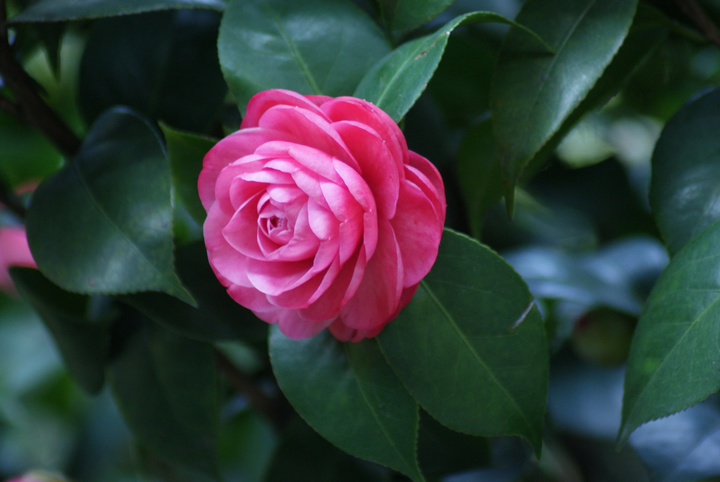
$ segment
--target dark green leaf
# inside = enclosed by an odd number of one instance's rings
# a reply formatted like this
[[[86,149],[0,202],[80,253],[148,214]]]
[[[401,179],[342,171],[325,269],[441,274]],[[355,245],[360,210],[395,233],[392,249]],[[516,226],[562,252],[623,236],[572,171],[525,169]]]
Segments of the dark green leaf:
[[[650,199],[659,228],[670,251],[674,253],[709,225],[720,219],[720,134],[720,89],[716,89],[695,98],[687,104],[666,124],[656,145],[652,161],[652,175]]]
[[[379,4],[382,16],[386,25],[395,37],[399,37],[408,32],[420,26],[434,18],[449,6],[455,0],[380,0]]]
[[[475,12],[458,16],[433,33],[403,44],[377,63],[365,74],[353,95],[372,102],[391,116],[397,123],[413,105],[424,90],[436,69],[443,55],[450,33],[461,24],[485,22],[496,22],[515,25],[529,38],[528,42],[541,50],[545,48],[542,42],[520,26],[500,15],[492,12]]]
[[[16,287],[21,294],[35,309],[53,337],[69,373],[80,386],[92,395],[99,392],[104,383],[105,364],[108,350],[109,328],[106,320],[91,318],[90,307],[91,297],[66,292],[49,281],[37,270],[29,268],[11,268],[11,274]]]
[[[205,219],[206,213],[199,198],[197,184],[199,175],[202,168],[204,156],[214,145],[217,141],[212,139],[185,132],[178,131],[166,125],[161,124],[166,143],[168,156],[170,163],[175,191],[177,195],[195,221],[201,226]]]
[[[266,482],[336,482],[341,480],[345,482],[388,482],[392,480],[388,471],[381,467],[353,458],[335,447],[321,437],[301,420],[296,418],[288,427],[285,432],[284,437],[272,459],[271,465],[264,480]]]
[[[446,229],[435,265],[420,285],[413,299],[394,321],[384,328],[378,338],[382,350],[390,364],[425,410],[444,425],[460,432],[484,436],[508,434],[521,435],[529,441],[536,453],[540,453],[548,373],[548,346],[542,321],[526,285],[505,261],[488,248],[469,238]]]
[[[534,31],[553,48],[554,54],[545,53],[532,38],[518,28],[512,28],[508,33],[495,71],[491,101],[494,128],[501,156],[504,176],[507,182],[514,185],[531,159],[561,127],[563,123],[591,90],[622,44],[630,28],[638,0],[563,0],[549,3],[541,0],[528,0],[518,15],[516,21]]]
[[[276,327],[272,327],[270,338],[270,355],[274,373],[282,391],[299,414],[319,433],[336,446],[352,455],[390,467],[409,476],[414,480],[424,480],[418,468],[415,450],[418,426],[418,410],[417,405],[387,364],[373,339],[356,344],[341,344],[327,332],[305,340],[292,340],[284,336]]]
[[[161,120],[176,128],[194,131],[205,131],[211,124],[221,105],[227,90],[217,59],[216,46],[220,17],[217,12],[197,10],[180,10],[118,17],[100,20],[94,23],[81,61],[79,83],[79,102],[86,119],[92,121],[105,110],[116,105],[127,106],[153,120]]]
[[[153,320],[190,338],[207,341],[238,339],[249,341],[258,341],[267,336],[267,324],[259,319],[251,312],[233,301],[219,282],[208,263],[206,250],[201,242],[178,249],[176,262],[178,275],[197,302],[197,307],[193,307],[171,296],[161,293],[144,292],[122,297],[122,300],[140,311]]]
[[[634,335],[627,367],[623,405],[623,422],[618,440],[624,441],[635,428],[646,422],[686,409],[720,389],[719,351],[720,281],[717,274],[720,269],[720,255],[717,250],[720,243],[720,222],[716,222],[690,241],[677,253],[659,279],[649,298]]]
[[[117,109],[104,114],[94,125],[75,159],[56,174],[42,183],[35,191],[27,218],[28,240],[35,260],[43,273],[52,281],[66,290],[80,293],[117,294],[149,290],[163,291],[192,303],[192,298],[180,284],[173,267],[172,214],[170,168],[158,136],[142,118],[127,110]]]
[[[135,332],[131,334],[109,368],[109,379],[114,397],[126,422],[137,439],[143,446],[172,462],[215,478],[217,471],[215,458],[217,429],[217,375],[211,345],[183,338],[146,321],[139,315],[129,312],[121,322],[127,327],[137,324]]]
[[[487,119],[470,128],[463,137],[457,155],[457,172],[458,180],[464,198],[471,230],[474,237],[479,238],[481,233],[482,225],[486,214],[503,196],[503,185],[499,158],[492,132],[492,123]]]
[[[84,19],[131,14],[159,10],[189,8],[211,9],[222,11],[226,5],[225,0],[125,0],[119,1],[97,0],[41,0],[32,4],[19,14],[12,18],[12,22],[40,22]]]
[[[334,96],[351,94],[367,70],[389,51],[389,47],[381,31],[358,7],[348,0],[307,0],[300,2],[289,2],[282,0],[233,0],[223,18],[218,43],[219,59],[227,82],[243,113],[250,97],[260,91],[273,88],[289,89],[304,94],[320,94]]]

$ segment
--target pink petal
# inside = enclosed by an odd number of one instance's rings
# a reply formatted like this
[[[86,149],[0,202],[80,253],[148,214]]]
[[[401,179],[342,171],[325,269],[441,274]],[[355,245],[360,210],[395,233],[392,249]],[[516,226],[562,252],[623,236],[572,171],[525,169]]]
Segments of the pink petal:
[[[403,265],[400,251],[393,230],[388,221],[380,220],[378,224],[379,232],[377,247],[373,256],[368,262],[360,285],[356,293],[343,308],[340,315],[344,324],[351,328],[365,330],[373,329],[386,323],[397,308],[403,288]]]
[[[221,140],[205,155],[201,172],[198,181],[198,192],[203,205],[207,211],[215,198],[215,186],[218,175],[226,166],[245,156],[252,154],[257,147],[271,140],[287,140],[287,135],[282,132],[277,132],[265,129],[254,128],[238,131]]]
[[[277,106],[264,113],[260,121],[261,127],[275,131],[279,131],[290,137],[293,143],[302,146],[310,147],[325,154],[325,156],[335,157],[344,161],[351,165],[356,164],[345,147],[342,139],[323,115],[318,115],[310,111],[292,107]]]
[[[279,314],[278,326],[283,334],[289,338],[298,340],[312,337],[319,333],[332,323],[333,319],[326,320],[319,322],[304,320],[296,310],[282,310]]]
[[[344,121],[333,124],[342,137],[348,149],[358,163],[360,167],[362,177],[370,187],[378,208],[379,216],[388,219],[394,217],[398,195],[400,175],[403,166],[398,164],[398,159],[393,157],[388,148],[387,143],[367,127],[355,122]]]
[[[321,111],[317,108],[317,103],[312,99],[292,91],[279,89],[274,89],[261,92],[253,96],[248,103],[245,116],[242,121],[241,128],[255,127],[259,125],[259,120],[266,111],[276,106],[282,105],[300,107],[311,111],[318,115],[323,115]]]
[[[407,163],[407,145],[404,135],[395,122],[383,111],[367,101],[352,97],[339,97],[321,105],[321,109],[332,122],[348,121],[356,121],[376,131],[380,138],[386,140],[391,154],[398,164],[402,165]],[[402,171],[399,175],[403,175]]]
[[[312,260],[306,260],[291,262],[275,262],[252,259],[248,259],[246,263],[247,277],[252,285],[260,291],[268,295],[277,296],[304,283],[316,273],[311,273],[312,264]]]
[[[404,182],[401,187],[397,213],[391,222],[402,255],[404,271],[404,286],[407,287],[418,283],[429,271],[436,259],[443,228],[443,219],[438,218],[432,203],[418,187],[408,182]]]
[[[432,203],[437,214],[444,222],[446,211],[446,202],[443,183],[439,173],[433,164],[423,157],[411,152],[411,157],[415,162],[411,165],[405,166],[406,180],[414,184],[421,189]]]

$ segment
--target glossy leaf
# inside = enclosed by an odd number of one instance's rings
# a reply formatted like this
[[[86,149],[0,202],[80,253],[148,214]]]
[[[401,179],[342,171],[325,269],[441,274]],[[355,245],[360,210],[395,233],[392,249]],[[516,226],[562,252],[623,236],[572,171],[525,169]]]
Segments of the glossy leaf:
[[[665,126],[653,154],[650,199],[658,226],[670,251],[674,253],[709,225],[720,219],[720,123],[720,89],[716,89],[695,98],[678,111]]]
[[[415,453],[418,425],[418,410],[417,405],[385,361],[373,340],[366,340],[357,344],[341,344],[326,332],[306,340],[290,340],[273,325],[269,342],[272,367],[281,389],[292,405],[308,424],[333,444],[352,455],[387,466],[405,474],[417,481],[424,480],[419,470]]]
[[[630,442],[633,448],[654,473],[654,480],[669,482],[681,480],[698,480],[720,475],[720,408],[719,410],[716,396],[707,401],[675,415],[646,424],[634,432],[630,438]]]
[[[125,330],[135,327],[135,331],[126,335],[125,343],[109,367],[109,379],[113,395],[125,421],[140,444],[170,461],[214,478],[217,471],[215,459],[217,428],[217,374],[211,345],[193,341],[151,324],[137,314],[128,313],[122,322]]]
[[[381,10],[381,14],[388,29],[392,32],[396,38],[420,26],[433,19],[450,5],[455,0],[379,0],[379,5]]]
[[[505,261],[488,248],[467,237],[445,229],[438,258],[430,273],[421,283],[413,299],[397,318],[378,335],[379,344],[388,361],[416,399],[429,414],[448,427],[461,432],[480,436],[520,435],[528,440],[536,453],[540,452],[548,373],[548,346],[542,321],[526,285]]]
[[[105,114],[95,123],[75,159],[56,174],[42,183],[35,191],[26,221],[30,248],[41,271],[52,281],[66,290],[80,293],[117,294],[149,290],[163,291],[189,302],[193,300],[180,283],[173,269],[172,213],[170,169],[161,143],[155,132],[142,118],[127,110],[115,109]]]
[[[91,395],[100,391],[104,383],[105,364],[109,345],[109,327],[106,319],[93,319],[90,308],[90,297],[66,292],[49,281],[35,268],[11,268],[11,274],[16,287],[21,294],[34,308],[52,335],[68,371],[76,382]]]
[[[239,339],[249,341],[258,341],[267,337],[267,324],[257,318],[254,314],[231,299],[222,285],[218,281],[207,260],[207,254],[203,243],[196,243],[178,249],[176,262],[178,275],[197,303],[197,307],[191,306],[174,297],[161,293],[146,292],[122,297],[123,301],[129,304],[153,320],[185,336],[202,341],[213,341]]]
[[[659,279],[649,298],[634,335],[627,367],[623,405],[623,421],[618,440],[624,441],[634,429],[644,423],[688,408],[720,389],[720,376],[718,354],[720,339],[718,320],[720,316],[720,281],[717,274],[720,269],[720,256],[717,248],[720,243],[720,222],[716,222],[690,241],[677,253]]]
[[[176,130],[169,126],[160,124],[165,138],[168,156],[170,163],[175,192],[195,221],[201,226],[205,219],[206,213],[199,199],[197,183],[199,174],[202,168],[204,155],[215,145],[216,140],[189,133]]]
[[[494,75],[491,103],[493,123],[506,181],[514,185],[531,159],[548,141],[591,90],[622,44],[629,30],[636,10],[637,0],[565,0],[549,3],[539,0],[526,1],[515,21],[534,31],[553,48],[554,54],[543,52],[533,40],[517,28],[512,28],[507,34]]]
[[[158,12],[105,19],[95,22],[89,35],[80,66],[79,89],[79,102],[84,115],[90,122],[110,107],[124,105],[153,120],[161,120],[175,128],[200,132],[207,130],[217,113],[228,90],[217,62],[216,46],[220,17],[217,12],[196,10]]]
[[[364,76],[353,95],[372,102],[391,116],[397,123],[413,105],[424,90],[436,69],[443,55],[450,33],[461,24],[485,22],[494,22],[515,25],[529,38],[528,42],[537,46],[541,50],[545,49],[541,40],[515,23],[496,13],[490,12],[474,12],[458,16],[433,33],[407,42],[394,50],[371,68]]]
[[[289,2],[282,0],[232,0],[223,18],[218,41],[219,60],[226,80],[242,112],[251,96],[260,91],[273,88],[289,89],[304,94],[320,94],[332,96],[351,95],[364,73],[390,49],[381,31],[358,7],[348,0],[308,0],[301,2]]]
[[[12,18],[12,22],[41,22],[85,19],[141,13],[158,10],[191,8],[222,10],[227,6],[225,0],[128,0],[118,1],[96,0],[40,0],[33,3],[20,13]]]

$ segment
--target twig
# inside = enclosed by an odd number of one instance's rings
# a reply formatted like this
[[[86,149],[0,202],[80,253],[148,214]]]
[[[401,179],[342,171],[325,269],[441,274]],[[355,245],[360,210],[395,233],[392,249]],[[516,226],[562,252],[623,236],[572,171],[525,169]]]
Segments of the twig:
[[[20,200],[15,194],[4,182],[0,182],[0,203],[6,208],[22,219],[24,219],[26,214],[26,208]]]
[[[715,45],[720,46],[720,30],[695,0],[675,0],[676,3],[680,8],[695,24],[707,40]]]
[[[34,82],[18,62],[13,54],[9,39],[7,21],[6,0],[0,0],[0,73],[6,85],[15,97],[16,113],[20,119],[40,130],[64,155],[71,157],[76,153],[80,145],[80,140],[48,105],[42,99],[34,87]],[[3,108],[9,108],[8,102],[2,102]]]
[[[288,411],[282,402],[283,400],[274,399],[263,392],[258,386],[255,381],[239,370],[235,366],[223,353],[215,348],[215,355],[218,367],[232,386],[236,390],[244,395],[255,410],[267,418],[277,428],[281,428],[286,424]]]

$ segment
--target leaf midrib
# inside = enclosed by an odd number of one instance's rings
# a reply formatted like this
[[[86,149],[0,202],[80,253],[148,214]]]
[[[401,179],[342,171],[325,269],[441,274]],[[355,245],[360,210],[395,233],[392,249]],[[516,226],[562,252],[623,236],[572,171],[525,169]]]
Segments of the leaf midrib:
[[[467,348],[484,371],[489,375],[491,379],[509,401],[513,408],[521,417],[527,428],[533,433],[536,433],[525,414],[517,404],[515,400],[500,381],[496,378],[494,374],[481,358],[479,354],[474,348],[463,334],[454,319],[451,313],[448,312],[440,301],[435,295],[425,280],[421,280],[420,284],[425,290],[430,298],[437,306],[446,318]]]

